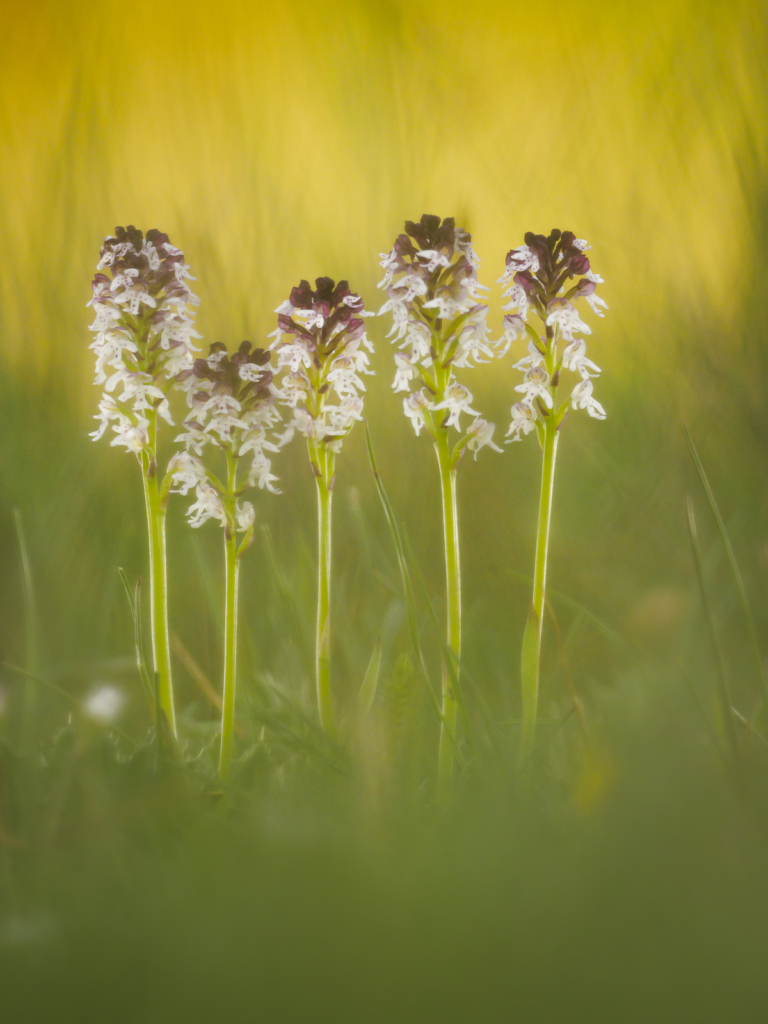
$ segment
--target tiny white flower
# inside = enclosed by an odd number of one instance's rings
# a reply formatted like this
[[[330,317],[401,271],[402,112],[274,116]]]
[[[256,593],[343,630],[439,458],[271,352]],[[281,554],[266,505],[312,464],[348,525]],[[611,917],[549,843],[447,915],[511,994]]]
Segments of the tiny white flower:
[[[584,378],[600,375],[601,370],[597,365],[586,357],[586,343],[583,338],[577,338],[568,344],[563,353],[563,367],[572,371],[577,372]]]
[[[577,331],[586,334],[591,334],[591,328],[580,319],[578,312],[571,302],[564,298],[556,298],[549,304],[546,325],[551,326],[557,325],[563,338],[569,341],[573,340],[573,332]]]
[[[381,282],[376,286],[381,289],[389,287],[399,264],[399,257],[394,248],[390,253],[384,254],[380,254],[380,264],[385,271],[385,275]]]
[[[155,298],[150,295],[144,288],[139,285],[126,288],[123,292],[115,297],[115,301],[120,304],[126,304],[130,313],[134,316],[138,314],[142,303],[153,308],[157,305]]]
[[[403,303],[408,303],[413,301],[417,297],[425,295],[428,289],[427,281],[417,273],[410,273],[401,278],[393,287],[397,294],[398,300]]]
[[[510,298],[510,302],[501,308],[505,311],[517,310],[520,318],[525,322],[527,318],[527,312],[529,307],[528,294],[520,283],[514,282],[510,288],[502,294]]]
[[[145,425],[132,425],[127,419],[124,423],[114,427],[116,437],[111,441],[111,446],[124,446],[130,451],[137,453],[142,452],[149,444],[149,436]]]
[[[423,390],[411,394],[403,400],[403,405],[405,414],[411,421],[415,431],[418,436],[422,427],[426,425],[425,414],[426,410],[430,409],[430,404]]]
[[[513,368],[525,372],[533,366],[544,365],[544,355],[534,344],[533,339],[529,339],[527,348],[528,354],[515,363]]]
[[[434,410],[446,408],[449,413],[446,424],[460,429],[459,418],[462,412],[478,417],[479,413],[471,407],[472,395],[465,386],[454,380],[446,388],[444,401],[433,406]]]
[[[138,269],[129,268],[120,272],[113,277],[110,287],[110,291],[116,291],[119,287],[128,288],[134,287],[135,283],[134,279],[138,277],[139,273]]]
[[[189,523],[194,528],[198,528],[209,519],[214,518],[224,524],[226,523],[226,512],[217,490],[208,483],[202,483],[197,486],[196,491],[197,500],[188,510]]]
[[[530,270],[534,275],[538,272],[540,264],[538,257],[526,243],[514,250],[511,256],[511,264],[514,268],[513,272],[520,272],[526,270]]]
[[[609,308],[606,302],[601,298],[595,294],[585,296],[586,301],[594,313],[598,316],[603,317],[604,313],[600,310]]]
[[[185,496],[190,490],[207,479],[206,471],[201,459],[191,454],[187,451],[176,452],[169,461],[167,471],[172,477],[172,491]]]
[[[606,413],[602,405],[593,398],[593,381],[589,378],[585,378],[574,388],[571,396],[572,406],[576,409],[585,408],[591,417],[598,419],[606,419]]]
[[[123,692],[115,686],[110,684],[102,684],[86,698],[84,704],[85,710],[90,717],[102,723],[107,724],[115,720],[125,706],[126,698]]]
[[[417,252],[417,257],[426,262],[422,264],[431,275],[438,267],[447,268],[450,266],[450,261],[445,255],[441,254],[436,250],[422,250]]]
[[[321,313],[312,309],[307,310],[301,309],[297,309],[294,314],[295,318],[300,321],[302,325],[309,330],[316,328],[322,328],[325,322],[325,320]]]
[[[526,333],[526,326],[523,317],[518,314],[508,314],[504,316],[503,325],[505,337],[508,343],[514,342],[518,336],[524,336]]]
[[[511,414],[512,420],[507,435],[513,434],[512,441],[520,441],[521,435],[526,435],[535,428],[537,417],[533,408],[525,402],[516,402],[511,408]]]
[[[249,475],[249,483],[252,487],[257,484],[262,489],[266,489],[275,494],[281,493],[272,485],[277,481],[277,477],[271,473],[271,464],[265,455],[263,449],[266,445],[254,450],[254,454]]]
[[[392,385],[393,391],[398,392],[403,391],[410,392],[410,383],[414,378],[418,377],[418,369],[413,363],[412,359],[407,353],[400,351],[396,351],[394,355],[396,370],[395,380]]]
[[[503,451],[492,441],[495,425],[481,418],[477,418],[470,426],[467,431],[469,439],[467,442],[467,448],[475,453],[474,458],[477,459],[477,453],[482,447],[487,446],[498,452]]]
[[[236,511],[236,517],[239,531],[244,532],[251,528],[255,521],[255,511],[252,503],[245,501],[237,504]]]
[[[553,399],[549,390],[550,382],[549,374],[542,365],[537,364],[532,366],[525,372],[523,384],[516,386],[515,390],[525,394],[525,402],[531,404],[536,397],[540,398],[549,409],[553,408]]]

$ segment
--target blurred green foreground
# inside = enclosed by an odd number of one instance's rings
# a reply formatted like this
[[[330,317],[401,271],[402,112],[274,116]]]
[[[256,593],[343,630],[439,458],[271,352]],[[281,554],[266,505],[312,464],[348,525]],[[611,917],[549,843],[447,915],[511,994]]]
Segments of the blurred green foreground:
[[[684,440],[687,424],[713,489],[742,574],[763,662],[768,651],[768,446],[764,239],[766,234],[764,28],[759,4],[595,3],[572,13],[560,6],[341,3],[330,15],[301,2],[168,5],[163,15],[142,0],[129,9],[139,49],[128,57],[124,11],[89,12],[71,2],[38,4],[35,17],[8,3],[1,82],[7,157],[0,170],[5,258],[0,279],[0,660],[45,681],[0,668],[0,1001],[8,1021],[140,1024],[197,1020],[331,1022],[761,1022],[768,1012],[768,719],[741,597],[709,502]],[[358,427],[340,455],[335,509],[334,688],[346,742],[337,749],[317,732],[312,701],[315,534],[313,483],[304,451],[296,441],[274,461],[284,493],[259,496],[257,540],[243,563],[236,775],[226,801],[214,778],[223,601],[219,530],[189,530],[179,497],[169,510],[170,608],[183,756],[177,763],[158,747],[135,665],[133,623],[117,567],[134,583],[147,572],[139,473],[129,456],[87,438],[96,404],[85,304],[101,238],[125,220],[168,231],[193,265],[204,341],[266,340],[278,305],[302,276],[345,275],[375,310],[378,252],[389,248],[405,217],[456,215],[473,233],[488,284],[527,229],[572,228],[590,240],[611,309],[590,340],[608,420],[569,419],[556,482],[539,746],[532,764],[518,766],[519,648],[529,600],[540,458],[534,439],[462,464],[459,480],[465,611],[464,687],[468,722],[453,804],[439,809],[434,790],[438,724],[415,662],[392,544]],[[393,363],[382,320],[369,322],[377,351],[365,409],[382,476],[412,554],[420,634],[433,684],[438,685],[443,591],[437,470],[427,441],[415,438],[390,390]],[[509,358],[470,375],[476,406],[504,432],[517,375]],[[107,683],[126,698],[115,732],[83,714],[81,702]],[[687,527],[686,495],[693,501],[715,641],[702,601]],[[379,641],[382,665],[372,707],[360,707],[359,690]],[[714,643],[721,647],[737,742],[729,746]]]

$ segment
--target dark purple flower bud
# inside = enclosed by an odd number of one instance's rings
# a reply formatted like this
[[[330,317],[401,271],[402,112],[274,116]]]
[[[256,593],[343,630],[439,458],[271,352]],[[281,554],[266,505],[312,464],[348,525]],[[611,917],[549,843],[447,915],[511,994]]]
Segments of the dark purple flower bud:
[[[597,286],[595,282],[590,281],[583,277],[576,286],[573,295],[574,298],[586,297],[595,293]]]
[[[332,294],[331,303],[333,305],[337,305],[343,301],[348,296],[352,294],[347,281],[342,279],[336,286]]]
[[[280,330],[285,333],[292,335],[299,333],[307,335],[309,333],[292,320],[287,314],[278,314],[278,325]]]
[[[537,291],[537,285],[529,270],[515,273],[513,280],[521,285],[528,294],[535,294]]]
[[[358,341],[363,336],[365,329],[364,321],[361,319],[352,319],[346,329],[345,338],[349,341]]]
[[[312,307],[313,303],[313,293],[308,281],[302,279],[299,286],[292,289],[290,295],[290,301],[294,308],[301,309],[308,309]]]
[[[407,234],[402,234],[397,237],[394,244],[394,248],[397,254],[402,257],[406,256],[412,259],[416,257],[417,251]]]
[[[580,253],[571,260],[569,267],[570,276],[581,275],[586,274],[590,269],[590,262],[587,256],[582,253]]]
[[[315,305],[316,309],[318,302],[326,304],[329,308],[332,303],[334,287],[335,283],[332,278],[326,277],[316,278]]]

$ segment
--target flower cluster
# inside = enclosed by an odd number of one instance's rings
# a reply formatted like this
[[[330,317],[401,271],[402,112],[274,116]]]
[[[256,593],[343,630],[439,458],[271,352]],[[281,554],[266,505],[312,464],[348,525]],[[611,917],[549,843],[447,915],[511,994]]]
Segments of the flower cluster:
[[[138,454],[150,446],[150,420],[159,415],[172,424],[167,395],[173,386],[182,382],[193,364],[194,340],[198,338],[188,306],[199,302],[187,283],[192,279],[182,251],[172,245],[167,235],[152,229],[144,236],[141,231],[130,225],[116,228],[115,237],[106,237],[92,285],[93,296],[88,305],[92,305],[96,316],[91,328],[97,335],[91,346],[96,355],[96,384],[105,386],[98,414],[101,426],[90,435],[96,440],[102,437],[111,423],[115,436],[111,445],[122,445]]]
[[[183,372],[191,414],[184,422],[185,431],[175,439],[184,445],[184,450],[173,456],[168,467],[168,486],[170,491],[186,495],[194,486],[197,500],[189,509],[190,524],[196,528],[212,517],[227,524],[227,497],[233,498],[247,486],[258,486],[276,493],[270,460],[265,453],[280,450],[269,438],[269,432],[281,419],[275,403],[278,393],[269,364],[271,354],[244,341],[230,357],[225,345],[218,343],[211,344],[209,358],[197,358],[191,368]],[[224,450],[236,476],[239,460],[247,456],[250,460],[248,478],[226,490],[214,474],[207,471],[201,456],[206,445]],[[253,507],[248,501],[235,506],[232,513],[240,530],[248,530],[254,522]]]
[[[591,327],[581,319],[576,303],[582,298],[599,317],[608,306],[596,293],[598,284],[604,283],[602,277],[592,272],[586,252],[591,246],[571,232],[555,230],[547,237],[526,232],[525,244],[511,251],[506,257],[506,270],[499,282],[507,286],[503,294],[511,300],[504,307],[504,340],[508,345],[520,335],[529,336],[528,353],[515,367],[525,373],[523,381],[515,390],[524,396],[511,407],[512,422],[508,432],[514,441],[531,431],[554,411],[554,396],[563,370],[574,372],[581,378],[573,388],[569,400],[556,413],[557,424],[561,423],[569,407],[586,409],[590,416],[605,419],[605,411],[593,396],[593,379],[600,373],[599,367],[586,356],[586,341],[577,335],[591,334]],[[526,321],[529,309],[538,316],[544,326],[544,336],[540,336]],[[560,340],[565,344],[562,354],[557,353]]]
[[[441,425],[461,430],[460,417],[463,413],[475,417],[464,443],[475,451],[486,444],[496,449],[492,441],[493,425],[485,422],[471,406],[472,394],[455,377],[454,368],[466,368],[504,354],[509,343],[490,341],[487,323],[488,308],[481,293],[488,289],[477,281],[479,261],[472,248],[470,234],[455,225],[454,219],[424,214],[418,224],[410,221],[405,223],[405,232],[398,237],[391,252],[381,255],[385,276],[378,286],[387,290],[387,300],[378,312],[391,314],[394,323],[389,335],[397,346],[395,357],[396,372],[393,387],[396,392],[407,392],[403,408],[418,435],[423,426],[435,436],[433,412],[445,410]]]
[[[278,325],[271,348],[277,353],[277,369],[282,372],[280,397],[294,412],[283,438],[286,443],[297,430],[311,441],[325,444],[330,452],[337,453],[355,421],[362,420],[363,400],[360,393],[366,390],[360,375],[372,373],[366,351],[373,352],[373,346],[366,336],[363,317],[374,315],[364,310],[362,297],[351,292],[346,280],[336,284],[330,277],[316,279],[314,291],[305,279],[291,291],[290,298],[278,307]]]

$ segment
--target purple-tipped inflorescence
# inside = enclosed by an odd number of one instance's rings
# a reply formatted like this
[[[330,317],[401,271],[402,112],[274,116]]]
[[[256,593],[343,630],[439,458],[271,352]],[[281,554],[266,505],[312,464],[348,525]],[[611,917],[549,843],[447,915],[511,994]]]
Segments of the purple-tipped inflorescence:
[[[290,298],[278,307],[278,325],[271,348],[276,353],[278,370],[283,372],[280,384],[282,399],[294,412],[284,437],[288,442],[296,431],[336,453],[355,422],[362,419],[364,384],[360,375],[372,373],[366,351],[373,352],[373,346],[366,336],[363,317],[374,315],[364,310],[362,297],[351,292],[347,281],[334,282],[330,277],[317,278],[314,291],[305,279],[291,291]]]
[[[492,441],[493,425],[485,422],[471,406],[472,394],[455,378],[455,368],[465,369],[505,353],[507,343],[490,341],[486,318],[488,310],[477,275],[479,261],[472,248],[470,234],[455,225],[454,219],[424,214],[419,223],[407,221],[391,252],[381,255],[385,276],[378,286],[387,290],[387,299],[379,314],[391,313],[393,324],[389,337],[394,336],[396,373],[393,387],[396,392],[407,392],[403,408],[418,434],[423,426],[435,437],[435,421],[431,414],[442,410],[441,425],[454,427],[461,432],[460,415],[466,414],[475,418],[458,452],[466,445],[475,450],[485,445],[496,447]]]
[[[604,282],[601,276],[592,272],[586,252],[590,247],[586,240],[576,238],[572,232],[555,230],[548,236],[525,233],[525,244],[511,251],[506,258],[506,270],[500,281],[507,287],[503,294],[511,300],[504,308],[504,340],[509,344],[521,335],[528,335],[528,354],[515,365],[525,374],[522,384],[514,389],[524,396],[511,407],[512,423],[508,432],[514,441],[533,430],[546,416],[555,415],[559,425],[569,408],[584,408],[594,418],[605,419],[605,409],[593,398],[593,380],[601,371],[586,355],[586,343],[582,335],[591,333],[591,327],[581,319],[577,304],[583,298],[594,313],[603,317],[607,304],[596,294],[597,286]],[[580,378],[571,391],[570,400],[558,410],[554,409],[555,392],[564,369],[573,372]],[[534,312],[542,322],[544,331],[542,336],[526,322],[529,310]],[[557,353],[560,340],[565,344],[562,352]]]
[[[99,410],[100,427],[90,435],[95,439],[101,438],[111,423],[116,437],[111,441],[139,454],[149,446],[149,415],[155,414],[172,423],[167,396],[174,385],[182,382],[193,364],[194,340],[200,337],[195,330],[189,306],[199,301],[187,284],[192,279],[182,251],[172,245],[167,235],[152,229],[145,236],[133,226],[115,228],[115,236],[106,237],[92,285],[95,319],[90,329],[97,334],[91,346],[96,355],[96,384],[105,387]]]
[[[253,506],[248,502],[227,508],[228,498],[237,497],[247,487],[258,486],[279,494],[274,485],[277,479],[271,472],[271,463],[265,452],[278,452],[278,447],[269,438],[271,431],[281,420],[276,404],[278,393],[270,366],[270,353],[244,341],[231,356],[223,343],[214,343],[207,358],[196,358],[191,369],[183,371],[191,414],[184,422],[185,431],[175,439],[184,445],[185,450],[174,455],[168,467],[170,490],[185,495],[194,486],[197,500],[189,510],[190,524],[196,528],[212,517],[233,529],[247,530],[253,525]],[[247,476],[235,481],[236,494],[229,495],[215,475],[207,471],[202,457],[205,446],[223,450],[236,469],[242,457],[250,460]]]

